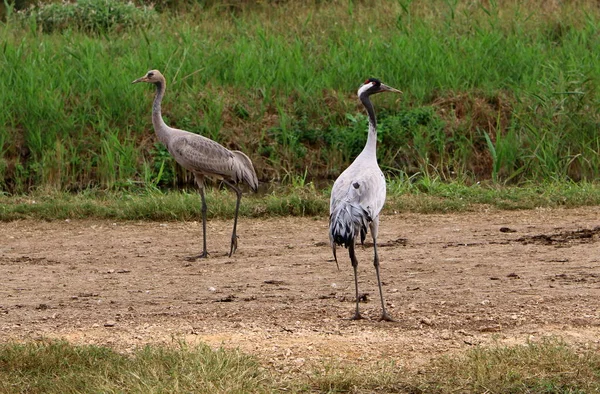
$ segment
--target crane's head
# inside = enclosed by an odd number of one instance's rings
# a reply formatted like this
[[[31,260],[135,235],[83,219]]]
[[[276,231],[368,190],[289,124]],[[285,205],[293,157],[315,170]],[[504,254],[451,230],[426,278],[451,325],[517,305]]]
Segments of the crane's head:
[[[132,82],[132,84],[139,83],[139,82],[154,83],[158,83],[164,81],[164,76],[157,70],[150,70],[144,76],[137,79]]]
[[[375,94],[383,92],[387,92],[402,93],[401,91],[391,87],[384,84],[379,80],[374,78],[369,78],[361,85],[359,89],[357,94],[359,97],[364,94],[369,95]]]

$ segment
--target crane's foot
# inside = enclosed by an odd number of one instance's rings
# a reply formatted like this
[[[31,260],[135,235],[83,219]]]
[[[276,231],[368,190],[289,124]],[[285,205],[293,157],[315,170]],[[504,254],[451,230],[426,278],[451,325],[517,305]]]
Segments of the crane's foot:
[[[357,312],[350,318],[348,319],[351,320],[361,320],[365,318],[358,312]]]
[[[203,258],[208,258],[209,254],[207,251],[204,251],[198,255],[185,257],[185,260],[188,261],[192,262]]]
[[[397,322],[391,316],[384,311],[381,316],[378,320],[379,321],[384,321],[393,322]]]
[[[229,256],[230,258],[237,249],[237,239],[238,239],[237,235],[234,234],[232,237],[231,242],[231,246]]]

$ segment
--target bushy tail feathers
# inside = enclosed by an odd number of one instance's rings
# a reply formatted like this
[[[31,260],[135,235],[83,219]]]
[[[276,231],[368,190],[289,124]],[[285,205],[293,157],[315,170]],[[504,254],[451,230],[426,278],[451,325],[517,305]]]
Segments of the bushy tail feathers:
[[[258,181],[256,173],[252,163],[248,156],[242,152],[234,150],[235,151],[231,151],[234,155],[236,159],[235,166],[236,179],[234,180],[237,182],[246,182],[255,193],[258,188]]]
[[[369,214],[358,202],[353,202],[341,201],[335,208],[330,215],[330,240],[335,260],[337,265],[336,249],[336,245],[342,245],[347,248],[353,244],[356,237],[360,234],[360,240],[363,244],[368,230],[368,226],[371,219]]]

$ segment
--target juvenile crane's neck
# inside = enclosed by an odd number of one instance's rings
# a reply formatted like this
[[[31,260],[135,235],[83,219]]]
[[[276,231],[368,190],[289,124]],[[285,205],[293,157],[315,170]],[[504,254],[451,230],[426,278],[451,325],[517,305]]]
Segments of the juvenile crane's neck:
[[[167,134],[168,127],[165,123],[162,117],[161,110],[161,103],[164,96],[165,91],[166,87],[166,82],[163,80],[155,83],[156,87],[156,95],[153,104],[152,120],[155,131],[159,139],[163,144],[167,145],[168,137],[168,132]]]
[[[362,103],[367,111],[369,124],[368,135],[367,142],[363,151],[376,155],[377,135],[377,123],[373,106],[367,94],[363,94],[359,97]]]

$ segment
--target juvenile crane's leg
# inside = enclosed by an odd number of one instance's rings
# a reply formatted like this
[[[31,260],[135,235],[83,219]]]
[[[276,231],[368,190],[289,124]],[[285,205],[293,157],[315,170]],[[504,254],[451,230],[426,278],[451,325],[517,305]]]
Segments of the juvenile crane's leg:
[[[197,259],[204,258],[208,257],[209,253],[207,252],[206,229],[206,223],[207,207],[205,199],[203,180],[196,179],[197,183],[199,187],[199,190],[201,198],[202,226],[203,230],[203,251],[199,255],[187,257],[186,260],[190,261],[194,261]]]
[[[379,320],[390,321],[395,321],[388,314],[386,310],[385,305],[382,288],[380,277],[379,260],[376,241],[377,237],[378,230],[379,218],[377,217],[374,221],[370,223],[370,228],[373,240],[374,256],[374,264],[377,278],[382,309],[382,314]]]
[[[349,254],[354,272],[355,286],[356,304],[356,308],[354,316],[349,320],[359,320],[363,318],[359,311],[359,296],[358,287],[357,270],[358,262],[355,254],[354,245],[353,241],[349,248]]]
[[[235,211],[234,222],[231,240],[231,246],[229,256],[230,258],[237,248],[237,236],[236,232],[238,216],[239,209],[242,196],[242,192],[234,185],[224,180],[223,182],[231,188],[236,194],[237,198]]]

